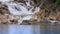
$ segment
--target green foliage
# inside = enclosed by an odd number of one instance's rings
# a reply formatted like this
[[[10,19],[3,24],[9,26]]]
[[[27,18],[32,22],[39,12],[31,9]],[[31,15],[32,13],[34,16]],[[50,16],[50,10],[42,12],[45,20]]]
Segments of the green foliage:
[[[42,2],[42,0],[40,0],[37,2],[37,6],[39,6]]]
[[[59,6],[60,4],[60,0],[56,0],[55,4],[57,5],[55,6]]]
[[[54,4],[53,8],[54,7],[52,10],[55,11],[56,11],[56,10],[60,5],[60,0],[45,0],[47,1],[43,0],[38,0],[36,6],[39,6],[44,3],[45,4],[44,8],[47,9],[48,9],[50,4],[47,3],[47,4],[44,2],[49,1],[47,2],[51,1],[53,5]],[[34,1],[35,1],[36,0],[34,0]],[[43,5],[42,6],[43,8]]]
[[[58,9],[58,8],[60,5],[60,0],[55,0],[55,5],[56,7],[55,6],[53,10],[55,13],[56,9]]]
[[[39,0],[36,5],[37,6],[41,6],[39,5],[43,4],[44,0]]]

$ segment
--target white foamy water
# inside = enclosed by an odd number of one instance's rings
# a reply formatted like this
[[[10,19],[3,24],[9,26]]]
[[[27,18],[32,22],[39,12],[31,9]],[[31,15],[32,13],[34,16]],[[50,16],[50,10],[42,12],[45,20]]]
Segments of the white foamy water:
[[[9,2],[14,0],[0,0],[0,2]]]

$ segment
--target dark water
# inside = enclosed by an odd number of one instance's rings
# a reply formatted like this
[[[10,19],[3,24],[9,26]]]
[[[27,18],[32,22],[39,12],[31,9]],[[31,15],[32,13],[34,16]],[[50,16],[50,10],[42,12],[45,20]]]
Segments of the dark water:
[[[45,24],[41,24],[39,25],[0,25],[0,34],[60,34],[60,25],[55,25]]]
[[[41,24],[40,27],[41,25],[40,30],[41,28],[40,33],[43,34],[60,34],[60,24],[53,24],[55,25],[49,24]]]

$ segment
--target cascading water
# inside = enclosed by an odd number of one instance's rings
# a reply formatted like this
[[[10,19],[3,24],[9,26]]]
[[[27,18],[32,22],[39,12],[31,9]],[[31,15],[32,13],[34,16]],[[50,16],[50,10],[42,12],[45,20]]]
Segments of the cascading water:
[[[26,3],[26,5],[22,3],[17,3],[19,2],[15,3],[17,2],[13,2],[13,0],[12,1],[10,0],[0,0],[2,3],[2,4],[6,4],[7,5],[9,10],[12,15],[12,16],[9,17],[12,18],[14,16],[19,19],[18,21],[19,23],[18,24],[22,23],[23,20],[30,20],[32,18],[33,14],[34,14],[40,10],[40,8],[38,7],[34,8],[34,6],[30,5],[30,0],[24,0]],[[33,10],[34,10],[34,11],[33,12]],[[21,17],[22,16],[24,17]]]

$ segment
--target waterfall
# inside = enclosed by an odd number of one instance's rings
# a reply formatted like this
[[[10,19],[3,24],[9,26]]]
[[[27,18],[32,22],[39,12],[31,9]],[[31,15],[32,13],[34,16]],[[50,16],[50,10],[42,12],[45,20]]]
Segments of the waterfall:
[[[20,19],[17,21],[20,23],[22,23],[23,20],[30,20],[34,14],[40,10],[40,8],[39,7],[33,8],[35,7],[30,5],[30,0],[24,0],[26,3],[26,5],[22,3],[18,3],[17,1],[17,3],[10,0],[7,0],[3,1],[5,0],[0,0],[2,3],[3,4],[6,4],[8,7],[8,9],[12,15],[12,16],[16,16],[17,19],[17,15]],[[20,16],[25,16],[23,18]],[[34,12],[33,10],[34,8]],[[11,1],[11,2],[10,3],[10,1]],[[5,3],[5,2],[6,2],[7,3]]]
[[[0,2],[9,2],[14,0],[0,0]]]

